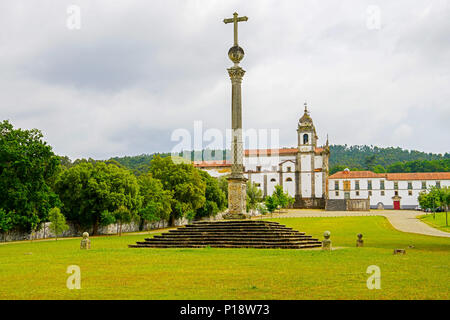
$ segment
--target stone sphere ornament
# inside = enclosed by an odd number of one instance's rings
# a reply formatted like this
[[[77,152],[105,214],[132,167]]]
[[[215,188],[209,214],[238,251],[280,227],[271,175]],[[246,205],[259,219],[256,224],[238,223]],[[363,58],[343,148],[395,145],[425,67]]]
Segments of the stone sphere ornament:
[[[363,247],[364,241],[362,239],[363,235],[361,234],[357,234],[357,238],[356,245],[358,247]]]
[[[244,50],[240,47],[236,45],[236,46],[231,47],[228,52],[228,55],[230,59],[233,63],[237,64],[243,59],[244,55]]]
[[[322,250],[331,250],[331,240],[329,239],[331,234],[331,232],[329,231],[325,231],[323,235],[324,236],[324,240],[322,242]]]
[[[80,245],[80,249],[90,249],[90,244],[89,233],[87,232],[85,232],[82,234],[83,238],[81,241]]]

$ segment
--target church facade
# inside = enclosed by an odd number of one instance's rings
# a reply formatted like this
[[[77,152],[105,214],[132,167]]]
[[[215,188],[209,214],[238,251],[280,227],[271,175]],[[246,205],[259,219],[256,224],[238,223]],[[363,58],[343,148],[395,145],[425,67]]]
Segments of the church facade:
[[[329,152],[328,138],[325,145],[319,147],[317,143],[318,137],[311,117],[305,103],[304,115],[299,119],[297,127],[297,147],[293,148],[244,150],[244,175],[250,181],[255,183],[261,190],[264,196],[272,195],[276,185],[280,185],[290,196],[295,197],[294,208],[324,208],[328,193],[327,181],[329,169]],[[202,161],[193,163],[198,168],[208,171],[211,175],[216,177],[229,174],[231,166],[229,161]]]

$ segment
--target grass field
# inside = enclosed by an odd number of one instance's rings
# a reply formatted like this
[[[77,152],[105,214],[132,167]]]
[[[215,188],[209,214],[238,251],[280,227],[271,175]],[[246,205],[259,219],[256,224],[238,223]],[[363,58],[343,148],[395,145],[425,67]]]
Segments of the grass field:
[[[448,217],[447,216],[448,221],[448,225],[446,225],[446,213],[444,212],[436,212],[434,217],[432,212],[421,216],[419,218],[424,222],[435,228],[439,229],[443,231],[450,232],[450,213],[447,213]]]
[[[328,252],[317,250],[242,249],[129,249],[126,245],[143,239],[146,235],[130,235],[92,238],[92,249],[86,252],[79,249],[79,239],[19,243],[0,245],[0,299],[448,299],[450,290],[450,239],[397,232],[383,216],[365,217],[317,218],[296,218],[272,219],[322,239],[322,232],[329,229],[334,246],[343,248]],[[66,288],[66,270],[69,265],[78,265],[81,269],[81,290],[70,290]],[[366,286],[368,265],[378,265],[381,270],[381,290],[369,290]],[[355,248],[356,233],[363,233],[365,244],[363,248]],[[392,255],[393,248],[406,248],[407,255]]]

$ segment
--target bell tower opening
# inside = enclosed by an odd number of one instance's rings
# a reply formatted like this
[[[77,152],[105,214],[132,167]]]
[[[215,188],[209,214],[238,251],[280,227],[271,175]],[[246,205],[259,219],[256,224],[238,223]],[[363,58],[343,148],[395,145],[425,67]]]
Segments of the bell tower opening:
[[[308,144],[309,140],[309,138],[308,134],[305,133],[303,136],[303,144]]]

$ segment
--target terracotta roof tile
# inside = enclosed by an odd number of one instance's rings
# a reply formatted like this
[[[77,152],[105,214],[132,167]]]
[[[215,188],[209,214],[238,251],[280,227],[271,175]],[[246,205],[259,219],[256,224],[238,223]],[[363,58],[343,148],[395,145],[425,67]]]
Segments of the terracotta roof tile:
[[[410,173],[375,173],[371,171],[341,171],[329,176],[329,179],[346,179],[369,178],[382,178],[393,181],[400,180],[450,180],[450,172],[432,172]]]
[[[386,178],[385,174],[378,174],[371,171],[339,171],[330,176],[329,175],[329,179],[346,179],[365,178]]]
[[[450,180],[450,172],[422,172],[418,173],[387,173],[386,175],[388,180]]]
[[[225,167],[229,167],[231,166],[231,162],[226,160],[211,160],[207,161],[194,161],[193,163],[194,167],[203,167],[203,168],[207,167],[211,168],[212,167],[218,167],[216,168]]]

